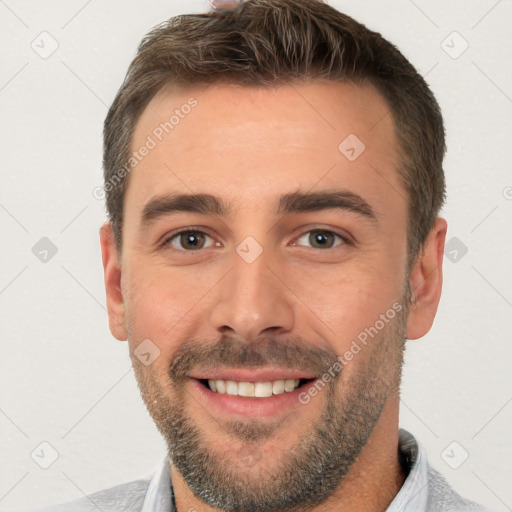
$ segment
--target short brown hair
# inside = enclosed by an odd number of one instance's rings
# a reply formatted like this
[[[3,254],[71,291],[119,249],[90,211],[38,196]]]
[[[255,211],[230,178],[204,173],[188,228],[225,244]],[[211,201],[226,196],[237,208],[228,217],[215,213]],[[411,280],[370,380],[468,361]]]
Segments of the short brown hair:
[[[209,84],[223,81],[243,85],[263,86],[302,80],[324,79],[371,83],[385,99],[393,117],[396,136],[400,150],[398,172],[408,196],[409,207],[408,230],[408,250],[410,264],[424,243],[445,200],[445,181],[442,163],[446,149],[443,121],[438,103],[423,78],[395,46],[351,17],[341,13],[321,0],[247,0],[238,13],[216,12],[176,16],[157,26],[144,37],[105,120],[103,161],[107,212],[113,227],[117,249],[121,252],[124,198],[127,182],[126,164],[130,155],[132,134],[139,116],[154,96],[169,84]]]

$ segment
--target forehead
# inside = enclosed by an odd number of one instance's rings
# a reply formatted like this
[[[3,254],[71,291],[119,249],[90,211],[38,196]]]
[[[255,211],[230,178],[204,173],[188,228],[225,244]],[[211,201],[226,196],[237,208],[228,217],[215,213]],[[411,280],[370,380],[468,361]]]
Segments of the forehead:
[[[132,151],[141,153],[141,147],[151,147],[130,171],[125,203],[125,221],[133,210],[142,211],[145,202],[152,196],[173,192],[209,193],[223,197],[231,205],[247,208],[260,208],[263,201],[275,200],[281,193],[314,188],[347,188],[366,197],[370,202],[379,196],[396,195],[400,185],[396,167],[397,151],[393,120],[386,103],[371,85],[317,80],[269,87],[250,87],[222,83],[163,89],[148,105],[137,122],[132,140]]]

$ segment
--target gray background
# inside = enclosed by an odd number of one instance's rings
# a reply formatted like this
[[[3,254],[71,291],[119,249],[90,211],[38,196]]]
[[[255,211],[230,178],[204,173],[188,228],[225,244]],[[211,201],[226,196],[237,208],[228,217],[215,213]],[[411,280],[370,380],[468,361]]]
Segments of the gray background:
[[[139,396],[125,344],[114,340],[108,331],[98,229],[105,219],[104,204],[92,195],[101,182],[102,123],[141,37],[154,25],[178,13],[205,11],[205,0],[161,1],[108,0],[28,1],[0,0],[0,100],[1,182],[0,193],[1,250],[0,293],[0,510],[13,511],[75,498],[116,484],[149,475],[166,450]],[[449,222],[450,249],[445,258],[445,285],[438,315],[432,331],[422,340],[408,342],[400,424],[411,431],[426,446],[431,464],[442,472],[459,492],[497,511],[512,510],[511,459],[512,388],[509,368],[512,354],[510,335],[512,304],[511,239],[512,211],[512,75],[511,0],[451,1],[333,1],[329,3],[381,33],[397,45],[426,78],[438,98],[445,116],[449,147],[445,163],[449,198],[444,213]],[[54,256],[43,238],[47,237],[58,250]]]

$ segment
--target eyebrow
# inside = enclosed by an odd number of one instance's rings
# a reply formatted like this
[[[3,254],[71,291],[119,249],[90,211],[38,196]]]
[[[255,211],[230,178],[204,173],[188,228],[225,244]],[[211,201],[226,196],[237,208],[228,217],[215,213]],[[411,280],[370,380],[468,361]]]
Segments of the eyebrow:
[[[336,191],[314,192],[301,193],[297,191],[280,196],[276,213],[283,215],[287,214],[312,212],[330,209],[338,209],[355,213],[375,223],[377,222],[377,217],[371,206],[360,196],[350,191],[340,190]],[[160,218],[181,212],[187,212],[213,216],[226,217],[230,214],[230,208],[219,198],[209,194],[172,194],[157,196],[151,199],[145,206],[142,213],[141,227],[147,227]]]
[[[228,216],[228,209],[220,199],[209,194],[173,194],[171,195],[157,196],[150,200],[145,206],[142,215],[142,225],[146,226],[152,223],[161,217],[180,212],[188,212],[206,215],[223,216]]]
[[[343,190],[333,191],[307,193],[296,192],[284,195],[280,198],[277,213],[282,214],[312,212],[327,209],[337,209],[349,211],[355,213],[375,222],[377,221],[377,217],[371,206],[360,196],[352,192]]]

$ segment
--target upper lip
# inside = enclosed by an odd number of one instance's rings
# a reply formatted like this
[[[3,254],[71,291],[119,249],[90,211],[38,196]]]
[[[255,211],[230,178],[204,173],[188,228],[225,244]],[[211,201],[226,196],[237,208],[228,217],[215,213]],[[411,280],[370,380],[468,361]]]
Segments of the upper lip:
[[[241,382],[266,382],[279,380],[296,379],[305,379],[307,380],[316,378],[315,375],[309,372],[295,369],[285,368],[272,368],[264,369],[238,368],[234,369],[226,368],[218,368],[201,371],[191,372],[189,377],[200,380],[229,380]]]

